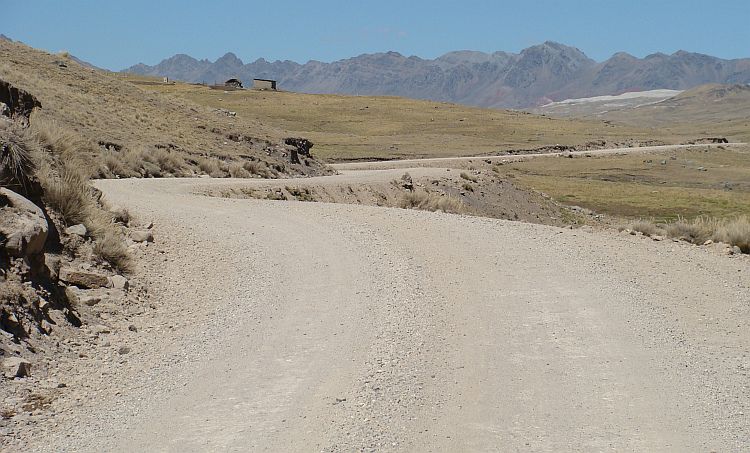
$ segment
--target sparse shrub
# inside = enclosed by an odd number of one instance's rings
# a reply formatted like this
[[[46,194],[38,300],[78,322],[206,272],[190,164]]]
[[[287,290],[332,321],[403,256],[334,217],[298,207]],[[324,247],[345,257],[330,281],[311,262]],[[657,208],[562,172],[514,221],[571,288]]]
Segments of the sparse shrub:
[[[248,178],[252,177],[252,173],[244,167],[243,163],[239,162],[232,162],[229,166],[229,173],[232,178]]]
[[[66,225],[85,224],[90,218],[94,207],[93,194],[87,177],[78,170],[79,167],[66,162],[62,163],[54,170],[48,163],[44,162],[37,175],[44,190],[44,197],[49,206],[60,214]]]
[[[467,212],[467,208],[461,200],[439,193],[415,190],[403,192],[398,201],[397,206],[406,209],[416,209],[432,211],[441,210],[445,212],[462,214]]]
[[[464,179],[472,182],[477,183],[478,181],[477,177],[473,175],[466,172],[461,172],[460,175],[460,177]]]
[[[186,163],[183,157],[178,154],[178,152],[161,148],[158,148],[150,155],[149,162],[156,164],[162,172],[177,176],[181,176],[186,166]]]
[[[244,168],[252,174],[254,175],[258,175],[264,178],[271,178],[273,174],[265,162],[261,161],[248,161],[244,163]]]
[[[211,157],[207,157],[202,159],[198,162],[198,166],[200,170],[213,177],[219,178],[224,177],[224,172],[221,170],[218,159]]]
[[[710,222],[708,222],[701,218],[697,218],[692,222],[688,222],[683,219],[671,223],[666,226],[666,232],[668,236],[678,239],[697,244],[702,244],[710,238],[714,229]]]
[[[109,222],[98,226],[99,229],[95,243],[94,252],[97,256],[106,261],[114,268],[125,273],[132,272],[134,265],[130,254],[124,242],[124,236],[121,230],[110,220]]]
[[[739,247],[743,253],[750,253],[750,219],[745,215],[721,222],[723,223],[716,228],[713,235],[713,239]]]
[[[462,185],[463,190],[470,192],[474,192],[474,188],[471,184],[467,182]]]
[[[663,229],[658,226],[652,221],[643,220],[639,220],[630,224],[630,227],[632,230],[640,232],[646,236],[665,235],[666,233]]]

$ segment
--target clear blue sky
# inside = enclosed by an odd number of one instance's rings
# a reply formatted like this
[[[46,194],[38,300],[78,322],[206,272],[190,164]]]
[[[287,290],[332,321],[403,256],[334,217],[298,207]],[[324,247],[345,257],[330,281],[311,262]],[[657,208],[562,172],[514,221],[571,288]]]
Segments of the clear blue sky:
[[[368,53],[392,51],[431,59],[453,50],[504,51],[516,53],[527,47],[550,40],[578,48],[595,61],[604,61],[620,50],[639,57],[658,52],[670,54],[680,50],[702,53],[727,59],[750,57],[750,1],[654,0],[646,1],[570,0],[482,1],[478,0],[378,1],[324,0],[316,2],[296,0],[253,1],[123,0],[117,2],[82,0],[9,0],[3,3],[0,18],[0,33],[53,53],[66,50],[84,60],[103,68],[119,70],[141,62],[152,65],[179,53],[213,61],[227,52],[233,52],[246,63],[262,58],[271,61],[288,59],[301,63],[311,60],[329,62]]]

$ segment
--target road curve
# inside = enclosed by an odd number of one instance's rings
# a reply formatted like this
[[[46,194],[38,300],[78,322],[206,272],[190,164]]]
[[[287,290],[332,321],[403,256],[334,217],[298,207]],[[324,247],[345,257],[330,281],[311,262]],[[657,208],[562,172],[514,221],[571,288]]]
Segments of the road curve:
[[[501,451],[741,451],[750,449],[748,374],[750,370],[750,265],[746,259],[714,255],[684,244],[473,217],[351,205],[210,198],[191,194],[195,189],[184,180],[97,181],[109,201],[126,207],[143,221],[153,221],[156,238],[168,259],[144,263],[144,271],[164,308],[151,319],[154,340],[134,349],[134,359],[150,364],[128,379],[114,401],[95,402],[81,414],[81,422],[37,451],[277,451],[300,452],[398,451],[411,452]]]

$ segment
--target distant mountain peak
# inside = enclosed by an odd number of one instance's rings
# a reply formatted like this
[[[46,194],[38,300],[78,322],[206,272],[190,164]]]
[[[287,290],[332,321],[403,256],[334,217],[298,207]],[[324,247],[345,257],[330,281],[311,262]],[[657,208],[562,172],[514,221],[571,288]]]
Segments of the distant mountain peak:
[[[193,82],[225,80],[230,77],[248,80],[259,78],[276,80],[280,89],[300,92],[375,95],[393,95],[483,107],[520,109],[562,100],[657,89],[684,90],[707,83],[750,83],[750,60],[725,60],[680,50],[671,56],[659,52],[640,59],[623,52],[616,53],[606,61],[598,63],[588,57],[579,49],[552,41],[529,47],[517,54],[498,51],[491,54],[468,50],[449,52],[433,60],[426,60],[416,56],[407,57],[396,51],[368,54],[328,63],[311,60],[304,64],[286,61],[269,62],[262,58],[245,65],[233,52],[228,52],[214,62],[198,60],[183,54],[164,60],[156,66],[137,65],[123,71]]]

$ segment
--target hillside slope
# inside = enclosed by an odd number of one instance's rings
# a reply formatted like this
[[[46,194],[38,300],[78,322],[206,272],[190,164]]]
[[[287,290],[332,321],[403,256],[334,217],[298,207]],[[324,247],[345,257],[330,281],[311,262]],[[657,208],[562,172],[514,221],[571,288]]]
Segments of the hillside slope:
[[[47,134],[67,133],[84,142],[84,151],[95,176],[133,176],[139,173],[155,176],[167,174],[188,175],[204,172],[219,176],[230,175],[230,166],[234,165],[235,175],[246,176],[254,172],[263,176],[320,174],[330,171],[313,159],[305,159],[300,163],[292,163],[290,146],[284,145],[284,133],[241,116],[230,117],[227,112],[208,108],[181,98],[147,91],[135,86],[125,78],[104,74],[77,64],[66,54],[54,55],[17,43],[0,40],[0,78],[35,95],[43,105],[37,114],[39,122],[48,125]],[[139,166],[138,159],[153,160],[152,165]],[[240,171],[238,166],[251,166]]]
[[[657,102],[643,102],[639,105],[629,104],[626,100],[586,99],[551,104],[531,110],[535,113],[562,118],[574,118],[596,120],[604,120],[634,127],[654,127],[680,134],[693,134],[694,137],[702,136],[722,136],[734,141],[750,142],[750,85],[743,83],[735,84],[706,84],[663,98],[654,98]]]

